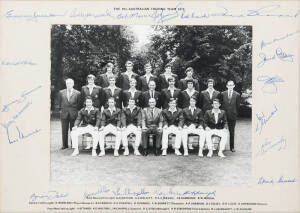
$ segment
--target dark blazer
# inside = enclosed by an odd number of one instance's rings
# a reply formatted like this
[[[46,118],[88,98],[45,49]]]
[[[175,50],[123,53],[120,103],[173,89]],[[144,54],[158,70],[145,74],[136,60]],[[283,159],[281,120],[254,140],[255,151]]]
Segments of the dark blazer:
[[[120,88],[116,87],[114,91],[114,95],[112,96],[111,90],[107,87],[103,89],[104,93],[104,107],[107,108],[108,106],[108,100],[110,97],[114,97],[115,99],[117,109],[118,108],[122,108],[122,101],[121,94],[122,96],[121,92],[122,90]]]
[[[141,127],[142,125],[142,109],[139,107],[135,107],[132,112],[132,114],[128,107],[124,108],[123,108],[121,116],[121,121],[122,127],[127,127],[128,125],[133,124],[134,126]]]
[[[168,88],[169,86],[168,80],[166,78],[164,73],[162,74],[160,74],[158,78],[159,84],[159,91],[163,91],[161,90]],[[172,75],[175,79],[175,87],[178,87],[178,76],[176,74],[172,74]]]
[[[71,119],[76,120],[78,111],[80,108],[81,101],[80,92],[74,89],[73,90],[72,94],[69,101],[68,102],[67,95],[67,89],[62,89],[64,90],[59,91],[58,96],[58,102],[59,110],[61,111],[60,116],[61,114],[61,119],[66,119],[68,116],[69,115]]]
[[[163,123],[163,121],[162,110],[158,108],[155,107],[154,114],[152,117],[152,113],[150,107],[148,107],[142,111],[142,127],[162,127]]]
[[[81,124],[81,126],[85,126],[89,125],[89,124],[93,126],[98,127],[100,126],[101,114],[99,109],[95,107],[94,108],[94,109],[90,111],[90,113],[84,108],[81,109],[78,113],[77,119],[76,120],[74,126],[79,126],[80,122]]]
[[[190,97],[186,91],[181,91],[180,98],[179,107],[185,109],[183,108],[189,107],[190,103]],[[199,92],[195,90],[194,94],[192,95],[196,100],[196,106],[200,108],[200,94]]]
[[[222,112],[218,114],[218,119],[217,123],[216,123],[214,115],[212,112],[212,110],[207,110],[204,116],[205,125],[212,129],[223,129],[227,124],[227,119],[226,114],[224,110],[219,110]]]
[[[103,88],[108,87],[109,85],[109,80],[106,73],[98,75],[96,80],[95,83]]]
[[[148,107],[148,103],[151,96],[150,95],[149,89],[148,91],[142,93],[142,107],[144,108]],[[161,93],[156,91],[155,90],[154,97],[156,101],[156,106],[157,108],[161,108]]]
[[[184,124],[188,126],[192,124],[193,124],[197,127],[201,125],[203,126],[203,128],[205,127],[203,115],[203,113],[201,109],[196,107],[192,115],[192,113],[188,106],[187,108],[183,109]]]
[[[138,82],[137,89],[143,92],[148,91],[149,89],[147,80],[145,76],[145,75],[141,76],[140,75]],[[155,81],[156,85],[156,90],[159,90],[160,87],[158,79],[156,76],[152,75],[149,79],[149,81],[152,80],[150,81]]]
[[[213,99],[218,98],[220,98],[220,92],[216,90],[213,91],[212,99],[210,99],[209,92],[208,94],[207,90],[205,90],[201,92],[200,97],[200,107],[202,110],[204,114],[207,110],[213,109],[212,108]]]
[[[182,91],[186,89],[187,89],[187,78],[183,78],[185,79],[181,79],[179,82],[178,88],[182,90]],[[199,84],[198,80],[194,79],[193,79],[195,91],[196,89],[199,93]]]
[[[128,102],[131,97],[131,93],[127,90],[126,90],[122,92],[122,99],[123,107],[127,107],[128,106]],[[142,92],[138,90],[136,90],[134,94],[133,100],[134,98],[136,105],[137,106],[141,107],[142,105]]]
[[[121,73],[117,79],[116,84],[116,86],[122,89],[123,90],[128,90],[130,87],[130,80],[128,75],[124,73]],[[131,78],[135,78],[137,81],[137,86],[138,84],[138,78],[139,76],[135,73],[133,73]]]
[[[172,97],[171,94],[170,90],[166,89],[163,89],[161,93],[162,107],[164,109],[168,108],[169,106],[168,104],[170,99],[172,98],[177,99],[177,102],[180,103],[180,93],[181,91],[179,89],[175,88],[173,95]]]
[[[240,105],[240,94],[234,90],[231,99],[232,100],[229,100],[228,95],[228,91],[225,91],[221,93],[221,107],[224,111],[225,110],[227,117],[228,120],[236,120],[237,116],[238,116],[238,112]]]
[[[181,109],[177,108],[177,110],[173,113],[167,109],[163,110],[162,114],[164,119],[164,127],[165,125],[169,126],[174,125],[179,127],[183,127],[184,120],[183,115],[183,113]]]
[[[81,107],[85,107],[85,99],[87,96],[91,96],[93,101],[93,106],[98,108],[101,109],[101,108],[104,104],[104,94],[103,89],[99,86],[95,85],[95,87],[93,89],[91,95],[89,91],[88,86],[83,86],[81,89]]]
[[[119,108],[115,108],[117,109],[111,114],[112,113],[108,110],[110,109],[104,109],[102,113],[101,120],[101,127],[105,127],[106,125],[111,124],[117,127],[120,127],[121,125],[121,110]]]

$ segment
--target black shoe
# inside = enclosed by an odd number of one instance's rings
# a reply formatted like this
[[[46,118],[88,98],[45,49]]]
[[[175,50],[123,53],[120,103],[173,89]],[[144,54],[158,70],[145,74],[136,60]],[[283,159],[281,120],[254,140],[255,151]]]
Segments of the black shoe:
[[[233,148],[232,147],[231,152],[235,152],[235,149]]]
[[[156,155],[154,156],[159,156],[160,155],[159,150],[160,149],[155,149],[154,154]]]
[[[67,149],[69,147],[62,147],[61,150]]]
[[[142,152],[143,156],[147,156],[148,154],[148,150],[143,150]]]

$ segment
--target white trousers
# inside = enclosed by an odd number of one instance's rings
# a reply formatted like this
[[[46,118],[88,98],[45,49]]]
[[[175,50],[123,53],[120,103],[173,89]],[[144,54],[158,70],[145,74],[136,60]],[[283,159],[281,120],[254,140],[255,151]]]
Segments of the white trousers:
[[[220,143],[219,146],[219,151],[221,151],[225,150],[226,142],[227,144],[228,131],[225,129],[212,129],[210,130],[206,130],[206,140],[208,144],[212,144],[212,137],[213,135],[217,135],[217,136],[221,137]]]
[[[108,125],[104,127],[102,131],[99,132],[100,141],[99,139],[100,149],[102,151],[104,151],[104,148],[105,138],[107,134],[111,134],[115,135],[116,139],[115,146],[115,150],[119,150],[121,139],[121,131],[117,130],[117,127],[111,124],[108,124]]]
[[[78,149],[78,137],[81,135],[88,133],[92,135],[93,141],[93,147],[96,146],[97,146],[99,139],[99,135],[98,131],[94,130],[94,127],[91,125],[90,125],[83,127],[79,127],[75,130],[72,130],[71,133],[72,144],[72,148]]]
[[[175,134],[175,149],[179,149],[181,144],[181,132],[178,128],[177,126],[173,125],[169,126],[169,127],[165,129],[165,128],[163,129],[162,138],[162,149],[167,149],[168,147],[168,138],[169,134]]]
[[[124,147],[128,146],[128,137],[130,134],[134,134],[136,138],[135,141],[135,147],[139,147],[139,146],[141,142],[141,129],[138,129],[137,126],[136,126],[132,124],[128,125],[122,132],[122,143]]]
[[[205,143],[206,133],[203,129],[198,129],[194,127],[196,126],[192,124],[185,129],[183,129],[182,136],[183,145],[184,149],[187,149],[188,136],[189,134],[193,134],[198,135],[200,139],[199,140],[199,149],[203,149],[204,143]],[[208,141],[208,148],[211,149],[212,149],[212,144],[211,142],[209,143]]]

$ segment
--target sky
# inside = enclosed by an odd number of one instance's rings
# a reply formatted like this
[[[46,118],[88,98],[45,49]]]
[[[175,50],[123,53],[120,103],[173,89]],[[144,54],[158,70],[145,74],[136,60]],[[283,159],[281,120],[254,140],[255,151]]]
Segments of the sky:
[[[145,44],[149,42],[150,42],[148,36],[152,34],[155,31],[150,27],[152,26],[146,25],[133,25],[135,26],[131,26],[132,30],[137,37],[138,38],[138,42],[136,44],[136,48],[140,48],[141,47]]]

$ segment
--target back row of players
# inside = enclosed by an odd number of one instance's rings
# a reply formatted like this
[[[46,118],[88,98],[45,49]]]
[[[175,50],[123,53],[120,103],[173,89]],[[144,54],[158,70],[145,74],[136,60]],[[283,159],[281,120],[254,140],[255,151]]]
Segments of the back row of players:
[[[67,89],[60,91],[58,98],[58,102],[61,110],[61,115],[63,142],[63,148],[68,148],[68,128],[72,129],[72,145],[75,149],[73,155],[78,155],[78,136],[87,132],[93,134],[93,156],[96,156],[95,146],[100,142],[100,156],[105,155],[104,144],[104,138],[106,134],[111,133],[116,134],[116,143],[114,155],[118,157],[118,149],[122,140],[125,150],[124,155],[129,155],[127,138],[128,134],[132,133],[136,134],[135,154],[139,155],[138,147],[141,139],[143,156],[148,154],[147,146],[148,134],[153,132],[156,136],[156,145],[155,154],[158,155],[161,144],[163,151],[162,155],[166,155],[166,150],[168,134],[172,133],[176,134],[175,145],[175,154],[180,155],[179,148],[183,141],[184,155],[188,155],[187,142],[187,135],[193,133],[200,136],[199,143],[199,156],[202,156],[202,150],[205,140],[208,145],[209,151],[208,156],[212,156],[211,137],[212,133],[221,136],[219,156],[224,157],[222,152],[225,147],[227,136],[224,131],[213,131],[208,132],[209,127],[207,119],[211,118],[211,127],[216,130],[220,130],[228,127],[230,134],[230,148],[234,153],[234,128],[240,101],[240,94],[233,90],[234,82],[228,81],[227,86],[228,90],[221,93],[214,89],[214,79],[208,79],[207,83],[208,89],[199,93],[199,84],[197,80],[193,78],[193,67],[186,68],[186,78],[179,80],[177,75],[171,72],[171,65],[165,65],[165,72],[158,77],[152,74],[152,68],[150,63],[145,64],[146,75],[139,76],[132,71],[133,64],[130,60],[125,63],[126,71],[116,78],[113,72],[113,64],[108,63],[106,67],[107,72],[96,77],[93,75],[87,75],[87,85],[83,86],[80,92],[73,89],[74,82],[70,78],[66,82]],[[192,120],[187,119],[183,112],[185,111],[191,111],[190,115]],[[140,113],[135,114],[133,108],[139,109],[144,108]],[[204,113],[210,111],[204,123]],[[94,130],[99,128],[101,123],[100,133],[95,133]],[[129,108],[127,122],[126,126],[126,112]],[[221,104],[226,113],[219,109]],[[177,132],[183,127],[185,127],[182,133]],[[97,116],[97,108],[100,114]],[[164,127],[164,135],[161,127]],[[78,113],[76,110],[82,108]],[[104,109],[102,114],[100,108]],[[214,99],[216,103],[212,103]]]

